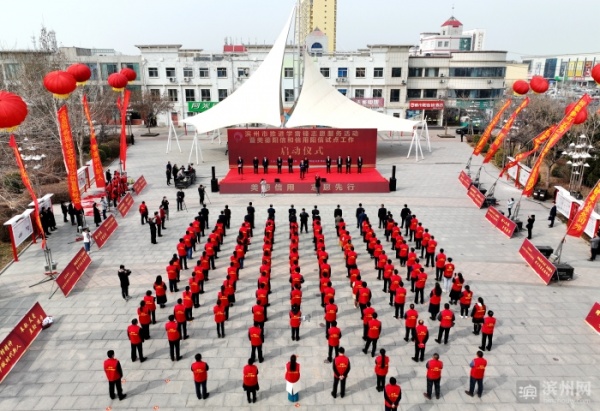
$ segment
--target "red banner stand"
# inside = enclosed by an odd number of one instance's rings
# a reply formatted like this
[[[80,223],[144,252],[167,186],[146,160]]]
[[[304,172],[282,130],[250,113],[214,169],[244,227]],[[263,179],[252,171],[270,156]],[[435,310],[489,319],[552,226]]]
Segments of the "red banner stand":
[[[556,266],[551,263],[527,238],[523,242],[519,250],[519,253],[545,284],[548,285],[556,271]]]
[[[485,201],[485,197],[476,186],[472,185],[468,188],[467,194],[468,196],[472,200],[477,207],[481,209]]]
[[[42,329],[42,322],[46,315],[40,304],[37,301],[27,313],[12,330],[0,345],[0,384],[24,354],[32,343],[37,337]]]
[[[67,265],[63,271],[57,276],[55,280],[58,286],[67,298],[68,296],[78,281],[89,266],[92,261],[90,257],[83,247],[81,248],[71,261]]]
[[[127,193],[121,200],[118,204],[117,206],[117,210],[118,210],[122,217],[125,217],[131,208],[133,206],[134,202],[133,198],[130,193]]]
[[[92,233],[92,237],[100,250],[108,239],[118,227],[118,223],[113,215],[111,215]]]
[[[468,190],[471,186],[472,184],[472,180],[464,171],[460,171],[462,172],[459,175],[459,180],[462,185]]]
[[[133,191],[137,194],[135,195],[139,195],[142,190],[147,186],[147,183],[143,175],[137,179],[133,185]]]
[[[585,320],[585,322],[593,328],[596,332],[600,334],[600,303],[596,302],[590,311]]]
[[[495,207],[489,207],[485,217],[488,221],[509,238],[513,238],[512,237],[516,229],[516,223],[511,220],[498,211]]]

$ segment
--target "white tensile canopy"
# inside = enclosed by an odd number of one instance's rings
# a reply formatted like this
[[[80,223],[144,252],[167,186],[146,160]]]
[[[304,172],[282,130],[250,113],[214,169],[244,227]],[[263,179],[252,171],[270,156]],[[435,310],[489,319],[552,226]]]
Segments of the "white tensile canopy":
[[[325,126],[335,128],[374,128],[380,131],[411,132],[419,122],[397,118],[373,111],[354,102],[332,87],[322,75],[310,56],[305,54],[304,63],[305,61],[304,78],[301,92],[292,114],[286,123],[286,127],[319,126]]]
[[[248,123],[261,123],[277,127],[281,125],[282,104],[281,99],[281,74],[287,38],[292,22],[293,12],[292,12],[283,30],[263,62],[253,75],[246,80],[238,89],[224,100],[209,110],[183,120],[183,122],[194,126],[198,134],[234,125]]]

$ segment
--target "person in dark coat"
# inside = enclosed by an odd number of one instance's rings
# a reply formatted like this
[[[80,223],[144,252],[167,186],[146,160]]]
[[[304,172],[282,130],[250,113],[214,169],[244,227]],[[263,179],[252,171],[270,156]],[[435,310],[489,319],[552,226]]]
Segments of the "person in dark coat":
[[[73,225],[77,224],[75,222],[75,209],[72,203],[73,202],[69,202],[67,209],[68,209],[68,213],[70,217],[71,224]]]
[[[527,220],[526,228],[527,228],[528,233],[528,237],[527,237],[529,240],[532,239],[532,231],[535,220],[535,215],[530,215]]]
[[[100,227],[99,226],[102,221],[101,215],[99,210],[97,206],[97,203],[93,203],[93,212],[94,222],[96,225],[96,227]]]
[[[63,215],[63,220],[65,223],[68,222],[67,216],[68,214],[68,207],[66,203],[65,202],[61,202],[61,211]]]
[[[110,169],[107,169],[105,174],[106,180],[107,185],[111,183],[112,177]]]
[[[550,210],[548,220],[550,221],[549,226],[549,228],[551,228],[555,225],[554,224],[557,214],[557,208],[555,202],[553,202],[553,205],[551,209]]]

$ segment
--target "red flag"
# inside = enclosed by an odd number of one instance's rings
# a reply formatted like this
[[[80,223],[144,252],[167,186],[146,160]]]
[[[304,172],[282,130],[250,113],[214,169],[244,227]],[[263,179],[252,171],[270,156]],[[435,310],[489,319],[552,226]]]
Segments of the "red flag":
[[[533,149],[526,152],[520,153],[516,156],[514,160],[508,163],[500,173],[499,177],[502,177],[505,172],[516,165],[523,160],[536,151],[537,151],[540,146],[547,141],[556,126],[557,125],[552,125],[537,136],[533,140]]]
[[[490,147],[483,161],[484,164],[489,162],[493,157],[508,134],[518,114],[528,105],[530,100],[527,96],[511,115],[507,121],[504,125],[494,141]]]
[[[505,110],[509,107],[511,103],[511,99],[507,99],[507,100],[501,108],[496,114],[490,123],[485,130],[473,152],[473,155],[479,155],[487,143],[491,135],[492,131],[501,118]]]
[[[568,235],[576,237],[580,237],[584,231],[587,224],[597,202],[600,197],[600,181],[599,179],[592,191],[588,195],[583,205],[576,214],[571,224],[568,229],[567,234]]]
[[[58,117],[62,149],[65,163],[67,170],[67,179],[69,194],[75,208],[78,210],[82,209],[80,193],[78,184],[77,171],[77,164],[76,155],[68,114],[68,110],[66,105],[63,105],[57,112]]]
[[[532,169],[529,177],[523,191],[523,195],[531,196],[539,176],[541,165],[545,157],[549,152],[558,142],[562,137],[572,126],[577,115],[588,106],[591,101],[591,97],[586,93],[573,107],[558,124],[553,131]]]
[[[31,183],[23,163],[20,152],[19,152],[16,141],[13,135],[11,134],[9,142],[9,145],[13,150],[17,164],[19,168],[22,181],[25,187],[28,191],[32,199],[34,204],[35,214],[34,220],[37,226],[38,230],[42,237],[42,249],[45,249],[46,243],[45,233],[41,223],[39,211],[39,206],[36,194],[33,190]]]
[[[126,125],[127,109],[129,104],[130,96],[130,91],[126,89],[124,91],[124,97],[122,103],[120,97],[117,101],[117,106],[119,107],[121,116],[121,124],[120,147],[120,159],[122,166],[122,170],[125,171],[126,169],[127,144],[126,137]]]
[[[93,124],[91,117],[88,103],[86,95],[84,93],[82,100],[85,115],[89,126],[90,132],[90,154],[92,161],[94,174],[94,178],[96,183],[96,187],[100,188],[104,188],[106,186],[103,169],[99,153],[97,141]]]

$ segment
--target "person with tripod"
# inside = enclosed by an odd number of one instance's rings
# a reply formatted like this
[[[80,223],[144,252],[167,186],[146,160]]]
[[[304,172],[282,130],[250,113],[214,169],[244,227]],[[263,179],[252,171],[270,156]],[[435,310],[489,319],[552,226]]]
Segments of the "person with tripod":
[[[203,185],[199,185],[198,190],[200,201],[199,200],[201,206],[202,205],[204,204],[205,194],[206,196],[205,188]]]
[[[182,211],[184,206],[184,202],[185,194],[181,188],[177,193],[176,198],[177,196],[177,211]]]

